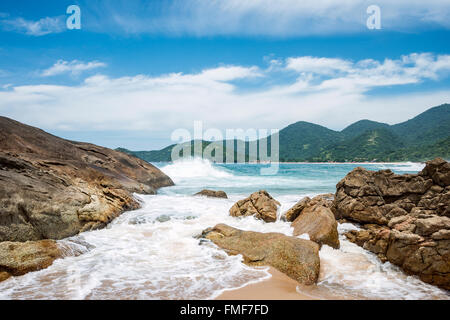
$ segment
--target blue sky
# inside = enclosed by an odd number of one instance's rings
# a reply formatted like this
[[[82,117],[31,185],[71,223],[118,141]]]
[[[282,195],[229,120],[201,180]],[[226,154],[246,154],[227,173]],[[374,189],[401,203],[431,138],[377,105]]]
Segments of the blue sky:
[[[205,128],[231,129],[236,128],[281,128],[299,120],[310,121],[339,131],[352,122],[365,118],[391,123],[404,121],[433,106],[450,101],[450,3],[441,0],[419,1],[344,1],[256,0],[247,2],[235,0],[131,1],[17,1],[1,0],[0,5],[0,114],[36,126],[63,137],[113,147],[121,146],[136,150],[161,148],[171,143],[171,133],[178,128],[192,129],[194,120],[203,120]],[[66,8],[74,3],[81,8],[81,30],[66,30]],[[381,9],[381,30],[370,30],[366,27],[367,7],[376,3]]]

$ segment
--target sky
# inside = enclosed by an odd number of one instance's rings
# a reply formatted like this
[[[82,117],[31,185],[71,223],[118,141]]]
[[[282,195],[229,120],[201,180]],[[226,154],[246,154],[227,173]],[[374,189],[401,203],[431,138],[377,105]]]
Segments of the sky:
[[[89,142],[113,148],[124,147],[133,150],[148,150],[159,149],[171,144],[172,133],[181,127],[193,132],[194,121],[202,121],[204,129],[218,128],[225,134],[225,129],[279,129],[298,121],[308,121],[339,131],[356,121],[366,119],[394,124],[407,120],[430,108],[450,101],[450,0],[442,0],[378,0],[313,0],[152,0],[116,0],[58,1],[1,0],[0,5],[0,114],[37,127],[67,139]],[[66,21],[71,15],[66,9],[71,5],[78,5],[81,15],[81,29],[68,29]],[[366,10],[371,4],[380,7],[380,29],[369,29],[366,24],[372,13]]]

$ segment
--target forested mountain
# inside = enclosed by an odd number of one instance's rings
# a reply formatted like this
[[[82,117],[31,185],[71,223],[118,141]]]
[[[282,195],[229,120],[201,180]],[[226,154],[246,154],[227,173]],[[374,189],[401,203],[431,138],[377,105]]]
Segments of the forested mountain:
[[[440,106],[434,107],[407,121],[393,125],[367,120],[358,121],[341,131],[334,131],[319,125],[302,121],[290,125],[279,132],[279,141],[280,149],[279,158],[281,162],[293,162],[297,161],[318,162],[382,161],[423,161],[438,157],[450,159],[450,104],[444,104]],[[158,151],[131,151],[120,148],[119,150],[136,156],[149,162],[170,161],[172,149],[175,144]],[[203,140],[203,149],[211,143]],[[246,143],[246,160],[248,160],[248,143]],[[265,142],[266,139],[262,139],[258,142]]]

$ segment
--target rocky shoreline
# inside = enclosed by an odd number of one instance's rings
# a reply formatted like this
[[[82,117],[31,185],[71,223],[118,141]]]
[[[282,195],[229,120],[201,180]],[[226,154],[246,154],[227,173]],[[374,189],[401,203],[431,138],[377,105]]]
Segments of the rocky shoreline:
[[[132,193],[155,194],[158,188],[174,185],[172,180],[151,164],[139,159],[120,152],[90,144],[70,141],[56,137],[41,130],[0,116],[0,280],[12,275],[17,275],[47,267],[55,258],[63,256],[54,240],[66,238],[84,231],[102,228],[123,212],[139,208],[140,205]]]
[[[292,238],[281,234],[246,232],[220,224],[204,231],[202,237],[209,240],[230,254],[242,254],[245,264],[271,266],[286,274],[301,284],[311,284],[317,281],[320,263],[318,253],[312,247],[326,245],[338,249],[340,245],[337,229],[337,220],[356,224],[360,227],[359,231],[353,230],[345,233],[348,240],[376,254],[382,262],[388,261],[400,267],[405,273],[417,276],[423,281],[450,291],[450,163],[438,158],[426,163],[425,168],[417,174],[396,175],[390,170],[370,171],[360,167],[356,168],[337,184],[336,194],[320,195],[312,199],[305,197],[281,216],[282,220],[290,222],[294,230]],[[265,191],[261,190],[238,202],[230,209],[230,217],[252,216],[268,223],[276,221],[279,203]],[[310,240],[298,239],[305,234]],[[316,274],[310,270],[317,270]]]
[[[450,290],[450,163],[439,158],[428,162],[423,170],[417,174],[397,175],[389,170],[374,172],[359,168],[355,169],[346,176],[337,186],[336,198],[334,203],[336,218],[343,218],[361,225],[362,231],[350,231],[346,235],[349,240],[374,253],[383,261],[388,261],[400,267],[408,274],[416,275],[425,282]]]

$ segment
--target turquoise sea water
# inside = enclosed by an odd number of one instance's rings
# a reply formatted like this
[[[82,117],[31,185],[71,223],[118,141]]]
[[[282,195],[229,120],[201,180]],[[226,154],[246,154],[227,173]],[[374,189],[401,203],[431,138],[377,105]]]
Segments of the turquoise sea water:
[[[200,187],[223,190],[229,194],[241,194],[251,193],[263,188],[273,195],[297,195],[321,193],[334,193],[336,184],[349,172],[355,168],[360,166],[370,170],[377,170],[390,169],[399,174],[410,173],[416,173],[424,167],[422,163],[368,164],[337,164],[321,163],[313,164],[307,163],[285,164],[279,164],[277,174],[261,176],[261,169],[269,165],[249,164],[212,164],[203,160],[197,159],[179,162],[175,165],[167,163],[155,163],[155,165],[162,169],[177,182],[177,186],[170,189],[170,193],[191,194]]]

